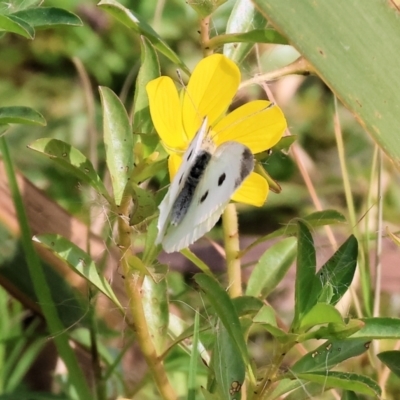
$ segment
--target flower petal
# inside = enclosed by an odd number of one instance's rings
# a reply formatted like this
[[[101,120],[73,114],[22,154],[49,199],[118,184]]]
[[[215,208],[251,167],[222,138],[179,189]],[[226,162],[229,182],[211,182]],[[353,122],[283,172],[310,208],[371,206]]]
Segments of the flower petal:
[[[281,109],[275,105],[267,109],[271,102],[263,100],[256,100],[248,103],[238,108],[229,114],[213,127],[213,130],[216,134],[215,141],[217,145],[230,140],[236,141],[248,146],[254,154],[267,150],[274,146],[281,138],[287,126],[285,118]]]
[[[168,161],[168,166],[170,179],[171,183],[179,168],[182,162],[182,156],[177,154],[178,153],[173,153],[169,156]]]
[[[211,125],[226,111],[237,91],[240,81],[240,71],[236,64],[223,55],[215,54],[205,58],[198,63],[193,72],[189,81],[186,93],[184,94],[182,114],[185,131],[189,139],[193,137],[196,131],[201,124],[203,118],[208,115],[208,120]]]
[[[148,94],[151,117],[156,130],[161,139],[168,148],[184,150],[187,143],[182,124],[181,113],[181,106],[179,96],[174,83],[170,77],[161,77],[151,81],[147,84],[146,89]]]
[[[254,172],[252,172],[245,180],[238,190],[233,194],[232,199],[234,201],[260,207],[265,203],[268,193],[269,186],[266,180],[260,175]]]

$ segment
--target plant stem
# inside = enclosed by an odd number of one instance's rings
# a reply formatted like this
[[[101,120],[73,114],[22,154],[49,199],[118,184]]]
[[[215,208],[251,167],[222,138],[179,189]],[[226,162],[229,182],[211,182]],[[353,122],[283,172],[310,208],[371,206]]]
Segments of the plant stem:
[[[335,111],[333,116],[334,130],[337,145],[338,155],[341,170],[346,201],[350,222],[354,233],[357,238],[361,237],[356,218],[356,214],[353,195],[352,193],[350,180],[346,163],[346,159],[344,143],[338,110],[338,105],[336,96],[334,96],[334,107]],[[357,311],[357,315],[361,316],[362,311],[359,302],[357,295],[355,294],[354,287],[357,287],[359,282],[358,274],[356,274],[349,292],[354,305]],[[365,264],[362,253],[358,259],[358,266],[361,273],[362,279],[365,279]],[[341,300],[341,302],[343,309],[348,309],[350,305],[349,302],[350,298],[347,293]],[[369,285],[368,290],[369,292]]]
[[[209,42],[209,30],[210,16],[201,19],[200,22],[200,39],[203,52],[203,56],[206,57],[212,54],[214,52],[210,48],[208,44]]]
[[[90,301],[89,302],[89,318],[90,324],[89,328],[90,338],[91,362],[97,397],[95,398],[98,400],[106,400],[105,382],[103,378],[101,363],[98,346],[97,340],[98,336],[97,324],[94,304],[92,304],[93,300],[93,294],[90,289],[89,294]]]
[[[383,215],[383,200],[382,198],[383,194],[382,171],[382,154],[380,150],[378,150],[378,188],[377,197],[378,205],[377,228],[376,248],[375,261],[375,288],[373,314],[374,317],[379,317],[380,313],[381,290],[382,270],[381,260],[382,256]]]
[[[239,90],[247,86],[254,84],[259,84],[263,82],[275,80],[284,76],[296,74],[300,74],[304,75],[313,72],[313,67],[302,57],[300,57],[292,63],[284,67],[264,74],[258,75],[241,83],[239,87]]]
[[[262,382],[258,385],[258,389],[254,398],[254,400],[264,400],[268,399],[269,395],[270,395],[273,388],[272,384],[275,380],[277,374],[280,368],[284,358],[287,352],[293,345],[282,345],[278,344],[277,347],[276,352],[270,365],[269,369],[264,378]]]
[[[348,171],[346,163],[345,154],[344,144],[342,134],[338,112],[337,99],[338,98],[334,97],[335,112],[333,117],[334,123],[334,131],[337,144],[339,160],[343,180],[343,184],[345,193],[346,202],[348,210],[350,221],[351,226],[355,229],[357,224],[356,217],[356,213],[354,203]]]
[[[241,270],[240,259],[238,256],[240,248],[239,245],[238,222],[237,214],[235,205],[231,202],[226,208],[223,214],[223,220],[224,242],[225,248],[228,279],[228,290],[231,298],[242,296],[242,289]]]
[[[153,378],[162,398],[166,400],[176,400],[177,397],[169,381],[161,359],[157,354],[148,327],[142,300],[142,287],[144,276],[136,272],[132,272],[128,262],[128,255],[130,254],[131,238],[131,233],[130,228],[127,222],[128,208],[130,199],[124,199],[118,211],[120,216],[118,219],[119,245],[121,252],[121,265],[125,279],[125,287],[129,300],[129,307],[132,317],[137,341],[144,356]]]

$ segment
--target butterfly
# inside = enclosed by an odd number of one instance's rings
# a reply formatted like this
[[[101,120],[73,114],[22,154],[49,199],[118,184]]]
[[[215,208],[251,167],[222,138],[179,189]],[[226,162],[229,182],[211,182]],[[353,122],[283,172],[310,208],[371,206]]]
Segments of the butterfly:
[[[234,141],[228,141],[218,146],[215,145],[211,136],[206,116],[185,153],[181,165],[172,182],[166,195],[159,206],[160,213],[158,221],[158,235],[155,244],[161,244],[166,252],[170,253],[187,247],[208,232],[216,224],[229,201],[231,197],[253,170],[254,166],[254,158],[249,148],[242,144]]]

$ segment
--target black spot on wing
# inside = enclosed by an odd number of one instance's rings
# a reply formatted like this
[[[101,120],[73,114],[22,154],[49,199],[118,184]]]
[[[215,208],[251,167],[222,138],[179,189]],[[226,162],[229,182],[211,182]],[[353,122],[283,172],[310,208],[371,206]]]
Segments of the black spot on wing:
[[[222,174],[221,174],[218,180],[218,186],[221,186],[223,182],[224,182],[226,178],[226,174],[224,173]]]
[[[208,197],[208,193],[210,192],[207,191],[201,196],[199,204],[203,203],[206,199]]]
[[[193,149],[192,149],[187,157],[186,161],[187,160],[188,162],[191,157],[193,153]]]
[[[235,179],[235,188],[239,187],[246,177],[253,171],[254,165],[254,160],[253,155],[250,150],[246,146],[242,152],[242,156],[240,161],[241,165],[240,170],[240,178]]]
[[[179,180],[179,186],[181,184],[183,176],[183,174],[182,174]]]

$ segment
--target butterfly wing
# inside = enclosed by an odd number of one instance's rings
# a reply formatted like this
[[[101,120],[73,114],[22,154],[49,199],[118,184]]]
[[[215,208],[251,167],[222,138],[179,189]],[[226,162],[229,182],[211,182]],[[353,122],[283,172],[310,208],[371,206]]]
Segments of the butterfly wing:
[[[195,191],[194,197],[184,218],[177,226],[170,226],[166,233],[162,242],[165,251],[170,252],[179,250],[188,246],[206,233],[215,225],[234,192],[238,189],[247,176],[251,173],[254,167],[254,160],[251,151],[245,146],[236,142],[225,142],[217,148],[210,161]]]
[[[172,208],[176,199],[186,180],[192,165],[201,147],[203,141],[207,132],[207,117],[205,117],[200,127],[183,157],[183,160],[174,178],[166,195],[159,206],[160,213],[157,226],[158,228],[158,234],[155,244],[161,243],[161,242],[168,224]]]

